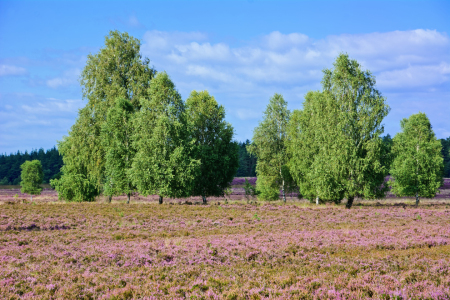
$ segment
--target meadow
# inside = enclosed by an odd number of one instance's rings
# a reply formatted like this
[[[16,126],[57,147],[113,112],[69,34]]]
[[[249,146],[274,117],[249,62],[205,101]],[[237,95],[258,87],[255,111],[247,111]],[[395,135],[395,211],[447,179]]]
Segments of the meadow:
[[[108,204],[101,199],[92,203],[65,203],[52,200],[53,192],[47,190],[32,203],[22,203],[26,195],[21,195],[0,204],[0,293],[2,299],[366,299],[450,299],[450,199],[444,195],[449,189],[447,180],[442,189],[441,198],[423,199],[419,207],[412,206],[414,199],[399,199],[391,197],[386,200],[372,201],[356,201],[354,207],[348,211],[343,205],[328,204],[317,206],[291,196],[287,203],[252,201],[251,205],[244,199],[238,183],[229,198],[210,199],[209,205],[194,205],[197,199],[173,199],[157,206],[157,198],[135,195],[128,206],[119,198]],[[10,199],[2,193],[0,199]]]

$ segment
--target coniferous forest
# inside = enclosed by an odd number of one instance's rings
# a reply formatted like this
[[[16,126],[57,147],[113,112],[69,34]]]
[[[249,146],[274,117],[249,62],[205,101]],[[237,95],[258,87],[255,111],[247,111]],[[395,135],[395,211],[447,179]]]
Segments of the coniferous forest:
[[[44,174],[44,183],[48,183],[52,179],[56,179],[63,164],[63,160],[55,146],[53,148],[46,151],[42,148],[38,150],[32,150],[29,154],[26,150],[24,154],[19,151],[15,154],[11,153],[10,155],[2,154],[0,156],[0,185],[19,185],[21,180],[20,177],[21,171],[20,167],[25,161],[34,160],[38,160],[41,162]]]

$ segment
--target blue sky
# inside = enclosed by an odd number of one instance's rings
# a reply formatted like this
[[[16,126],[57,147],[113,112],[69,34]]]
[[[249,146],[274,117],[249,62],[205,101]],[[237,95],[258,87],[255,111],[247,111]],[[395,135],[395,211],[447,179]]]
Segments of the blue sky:
[[[96,53],[104,44],[104,38],[110,30],[125,31],[142,41],[141,51],[158,71],[168,72],[184,99],[194,90],[208,90],[226,109],[228,121],[234,126],[237,140],[251,139],[253,130],[258,124],[270,97],[275,93],[282,93],[291,110],[301,108],[304,95],[310,90],[319,90],[323,68],[330,68],[338,53],[346,52],[376,76],[378,89],[382,92],[391,108],[389,116],[384,120],[385,132],[394,135],[400,130],[400,120],[420,111],[428,115],[438,138],[450,137],[450,1],[147,1],[143,2],[99,1],[0,1],[0,153],[6,153],[52,147],[65,135],[76,120],[78,109],[87,104],[81,97],[81,88],[77,80],[89,53]]]

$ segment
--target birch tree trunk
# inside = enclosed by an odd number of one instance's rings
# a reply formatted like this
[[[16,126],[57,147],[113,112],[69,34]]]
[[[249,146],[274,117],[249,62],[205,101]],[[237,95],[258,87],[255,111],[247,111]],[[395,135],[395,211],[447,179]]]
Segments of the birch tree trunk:
[[[163,202],[163,197],[161,196],[159,196],[159,204],[162,204]]]

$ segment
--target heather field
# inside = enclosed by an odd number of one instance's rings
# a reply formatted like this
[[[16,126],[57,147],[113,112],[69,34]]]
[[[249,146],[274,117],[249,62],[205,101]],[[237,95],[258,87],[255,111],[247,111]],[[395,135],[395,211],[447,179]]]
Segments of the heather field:
[[[322,205],[318,207],[293,197],[286,204],[262,202],[248,204],[236,189],[226,203],[223,197],[210,201],[210,205],[195,205],[196,199],[173,199],[162,205],[156,205],[156,198],[135,196],[129,206],[119,200],[110,204],[101,202],[71,204],[54,201],[51,191],[45,191],[33,204],[7,200],[0,207],[0,294],[2,299],[363,299],[450,299],[450,201],[444,197],[432,200],[423,200],[418,208],[411,205],[412,199],[391,199],[376,201],[357,201],[352,210],[346,210],[343,205]]]

